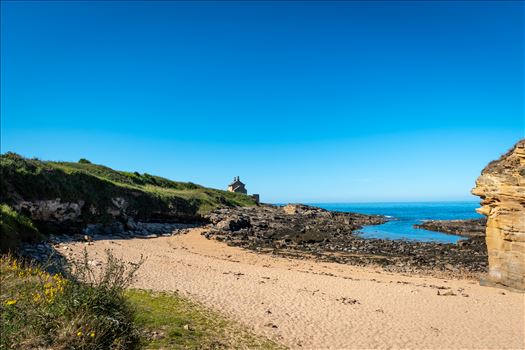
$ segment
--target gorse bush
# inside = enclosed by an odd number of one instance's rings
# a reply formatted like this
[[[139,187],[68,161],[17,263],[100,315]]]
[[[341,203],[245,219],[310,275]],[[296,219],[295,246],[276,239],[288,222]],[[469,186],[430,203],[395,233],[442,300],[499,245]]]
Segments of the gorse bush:
[[[116,258],[108,251],[105,267],[97,271],[89,263],[87,252],[80,261],[76,262],[62,274],[50,274],[42,268],[30,264],[22,265],[20,261],[10,256],[0,257],[0,282],[1,286],[0,299],[0,349],[33,349],[37,348],[60,349],[137,349],[140,342],[139,331],[133,322],[134,310],[124,295],[124,289],[128,287],[141,263],[129,265]]]
[[[90,164],[92,163],[88,160],[84,158],[80,158],[82,159],[79,159],[78,163],[85,164]]]

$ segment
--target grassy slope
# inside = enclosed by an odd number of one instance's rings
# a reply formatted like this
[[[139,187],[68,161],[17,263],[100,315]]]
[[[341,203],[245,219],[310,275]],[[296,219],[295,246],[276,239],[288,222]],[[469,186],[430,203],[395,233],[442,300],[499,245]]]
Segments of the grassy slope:
[[[39,240],[41,235],[30,219],[22,215],[14,210],[9,206],[5,204],[0,204],[0,252],[4,252],[16,250],[20,241],[35,242]]]
[[[193,216],[204,213],[218,207],[255,205],[254,201],[249,196],[208,188],[191,183],[172,181],[161,177],[143,174],[119,171],[100,165],[85,163],[43,161],[23,158],[15,154],[9,153],[0,156],[0,167],[2,172],[1,187],[2,201],[9,203],[17,201],[17,196],[27,200],[35,200],[60,198],[63,202],[67,201],[76,202],[82,200],[86,202],[86,207],[92,206],[100,209],[95,218],[83,218],[88,222],[105,215],[105,208],[112,205],[111,198],[124,197],[130,204],[129,211],[140,217],[148,217],[154,213],[177,213],[181,215]]]
[[[284,348],[267,339],[254,335],[243,327],[198,304],[183,298],[174,293],[162,293],[139,290],[127,290],[126,295],[136,309],[136,322],[150,334],[149,338],[144,339],[144,346],[148,349],[282,349]],[[156,333],[156,337],[150,336]]]

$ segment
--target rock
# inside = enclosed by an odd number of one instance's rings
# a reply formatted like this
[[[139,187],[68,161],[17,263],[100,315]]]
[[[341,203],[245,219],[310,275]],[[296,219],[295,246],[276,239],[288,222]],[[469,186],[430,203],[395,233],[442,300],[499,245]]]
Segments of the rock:
[[[439,296],[456,296],[456,294],[452,291],[450,290],[443,293],[440,293],[439,289],[437,292],[438,297]]]
[[[278,326],[270,322],[264,325],[267,327],[270,327],[275,329],[279,327]]]
[[[242,247],[258,252],[274,254],[302,259],[309,257],[319,260],[358,265],[378,265],[389,271],[408,273],[418,272],[422,270],[450,274],[462,274],[466,273],[470,276],[486,272],[487,262],[486,248],[483,240],[477,236],[467,239],[460,245],[429,242],[400,241],[363,238],[354,232],[365,225],[380,224],[388,220],[383,216],[352,213],[332,212],[319,208],[297,204],[283,206],[261,205],[257,207],[249,207],[218,209],[205,216],[210,223],[203,236],[225,242],[229,245]],[[241,217],[244,224],[236,226]]]
[[[348,305],[360,304],[360,302],[356,299],[344,297],[341,298],[336,300],[339,301],[343,304]]]
[[[126,230],[132,231],[137,229],[137,225],[135,221],[132,217],[128,217],[126,221],[125,226]]]
[[[481,219],[457,220],[427,220],[420,224],[412,225],[416,228],[424,229],[432,231],[442,232],[443,233],[459,235],[469,237],[485,237],[486,222],[486,218],[479,218]]]
[[[488,252],[489,270],[487,278],[481,284],[507,287],[525,292],[525,139],[518,142],[513,148],[499,159],[488,164],[483,170],[477,181],[472,193],[481,197],[481,207],[477,211],[487,217],[486,242]]]
[[[14,206],[17,211],[28,213],[31,218],[36,221],[60,222],[69,221],[73,221],[78,220],[85,202],[81,200],[77,202],[62,202],[60,198],[50,200],[24,201],[19,202]]]
[[[232,216],[234,217],[228,217],[218,223],[217,223],[216,227],[221,230],[237,231],[241,229],[251,227],[250,221],[249,218],[242,216],[241,217],[237,216]]]
[[[149,339],[156,340],[162,339],[165,338],[165,333],[162,331],[153,331],[148,335],[147,333],[146,335]]]

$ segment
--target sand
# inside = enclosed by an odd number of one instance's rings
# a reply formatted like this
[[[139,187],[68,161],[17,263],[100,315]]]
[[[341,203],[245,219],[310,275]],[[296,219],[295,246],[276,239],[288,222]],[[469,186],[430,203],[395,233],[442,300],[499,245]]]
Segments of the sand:
[[[129,261],[137,261],[142,253],[147,260],[139,271],[134,287],[166,291],[176,291],[246,325],[256,333],[267,336],[291,348],[304,349],[375,349],[392,348],[415,349],[525,349],[525,295],[488,287],[482,287],[474,280],[447,280],[423,276],[407,276],[385,272],[371,267],[360,267],[307,260],[294,260],[256,253],[204,238],[196,228],[187,234],[168,237],[123,240],[109,239],[98,240],[88,245],[79,242],[61,246],[59,250],[72,256],[78,256],[85,246],[94,261],[104,261],[104,249],[112,249],[114,254]]]

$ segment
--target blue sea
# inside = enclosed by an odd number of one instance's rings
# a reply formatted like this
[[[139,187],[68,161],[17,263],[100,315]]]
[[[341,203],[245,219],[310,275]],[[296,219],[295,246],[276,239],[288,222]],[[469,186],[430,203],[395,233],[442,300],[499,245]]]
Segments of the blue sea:
[[[420,229],[413,228],[413,224],[420,223],[425,220],[443,220],[466,219],[480,218],[483,217],[474,210],[479,207],[479,202],[470,201],[468,202],[402,202],[396,203],[392,202],[378,203],[309,203],[313,205],[332,211],[349,212],[354,212],[368,214],[378,214],[388,216],[391,220],[384,224],[380,225],[366,226],[360,230],[360,234],[366,238],[397,239],[421,241],[428,241],[447,243],[455,243],[464,237]]]

